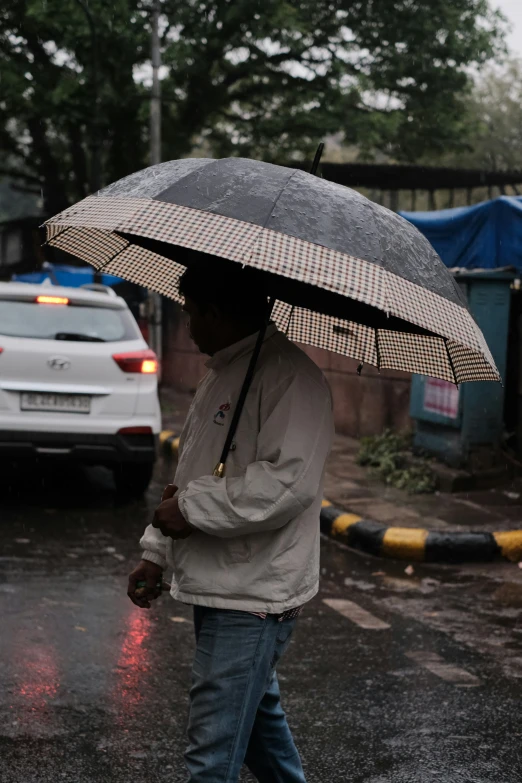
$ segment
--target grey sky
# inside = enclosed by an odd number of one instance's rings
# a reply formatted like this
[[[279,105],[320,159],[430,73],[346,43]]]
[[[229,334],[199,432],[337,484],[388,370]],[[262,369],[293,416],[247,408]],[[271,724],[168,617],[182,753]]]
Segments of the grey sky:
[[[509,20],[507,42],[513,54],[522,57],[522,0],[491,0],[492,7],[498,7]]]

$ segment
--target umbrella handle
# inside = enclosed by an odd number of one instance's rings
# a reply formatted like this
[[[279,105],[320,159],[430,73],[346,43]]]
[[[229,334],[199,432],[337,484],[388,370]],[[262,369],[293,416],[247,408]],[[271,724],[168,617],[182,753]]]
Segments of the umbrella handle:
[[[212,474],[214,477],[223,478],[225,474],[226,464],[222,462],[219,462],[216,466]]]

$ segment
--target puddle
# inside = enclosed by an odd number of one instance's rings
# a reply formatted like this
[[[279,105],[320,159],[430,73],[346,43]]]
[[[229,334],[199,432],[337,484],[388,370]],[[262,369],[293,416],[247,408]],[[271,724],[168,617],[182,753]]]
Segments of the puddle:
[[[430,578],[418,579],[420,578],[403,578],[386,576],[382,578],[381,585],[392,591],[403,592],[419,592],[423,594],[428,594],[433,592],[441,586],[438,580]]]
[[[376,585],[372,583],[361,580],[351,579],[353,578],[346,577],[344,580],[344,585],[348,587],[354,587],[363,591],[370,591],[375,589]]]

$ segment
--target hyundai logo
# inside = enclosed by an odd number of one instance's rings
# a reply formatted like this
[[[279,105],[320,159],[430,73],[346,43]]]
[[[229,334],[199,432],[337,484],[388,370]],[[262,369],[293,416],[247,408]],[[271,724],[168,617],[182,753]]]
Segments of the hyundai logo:
[[[66,357],[62,356],[53,356],[48,359],[47,364],[51,369],[61,371],[69,369],[71,364],[70,360]]]

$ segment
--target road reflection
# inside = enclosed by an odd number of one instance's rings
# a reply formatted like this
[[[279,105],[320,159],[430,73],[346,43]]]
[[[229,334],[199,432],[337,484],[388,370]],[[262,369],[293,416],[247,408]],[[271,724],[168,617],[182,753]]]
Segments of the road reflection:
[[[14,702],[11,706],[16,720],[27,727],[41,722],[41,718],[48,712],[48,708],[56,697],[60,687],[60,676],[56,648],[49,640],[36,641],[33,634],[29,634],[26,629],[22,629],[15,635],[13,648],[17,653],[12,655],[11,660],[15,670],[15,679],[16,685],[13,690]]]
[[[113,701],[117,716],[117,721],[120,725],[128,723],[129,719],[136,717],[141,707],[146,689],[145,675],[151,670],[149,649],[146,643],[151,631],[151,621],[149,613],[145,610],[141,610],[132,607],[126,617],[124,635],[116,669],[117,681],[113,694]]]

